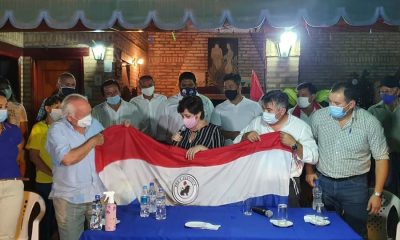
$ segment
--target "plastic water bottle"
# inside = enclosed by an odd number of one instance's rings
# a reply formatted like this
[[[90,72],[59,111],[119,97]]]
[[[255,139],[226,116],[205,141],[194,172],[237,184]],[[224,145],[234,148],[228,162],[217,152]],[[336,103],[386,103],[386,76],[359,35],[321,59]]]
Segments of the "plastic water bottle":
[[[147,186],[143,186],[143,190],[140,199],[140,217],[149,217],[149,198]]]
[[[321,203],[322,203],[322,189],[319,182],[319,180],[318,178],[315,182],[315,185],[313,189],[312,188],[313,200],[312,207],[315,211],[316,210],[316,206]]]
[[[148,192],[150,201],[149,204],[149,213],[151,214],[156,212],[156,189],[154,183],[155,182],[150,182],[149,193]]]
[[[102,222],[101,224],[102,216],[102,204],[100,200],[100,195],[95,195],[95,199],[92,203],[92,209],[90,222],[89,227],[92,230],[102,230]]]
[[[166,196],[164,190],[160,187],[157,193],[156,200],[156,209],[155,216],[157,220],[161,220],[166,219]]]

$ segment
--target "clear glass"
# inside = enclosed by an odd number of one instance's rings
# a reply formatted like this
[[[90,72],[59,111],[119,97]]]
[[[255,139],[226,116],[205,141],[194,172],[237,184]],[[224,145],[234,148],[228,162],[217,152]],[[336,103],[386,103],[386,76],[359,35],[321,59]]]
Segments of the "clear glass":
[[[278,207],[278,212],[277,216],[278,224],[281,225],[285,225],[287,220],[287,204],[279,204]]]
[[[252,198],[249,197],[245,199],[242,204],[243,204],[243,214],[247,216],[253,215],[252,214],[252,209],[251,211],[252,203]]]

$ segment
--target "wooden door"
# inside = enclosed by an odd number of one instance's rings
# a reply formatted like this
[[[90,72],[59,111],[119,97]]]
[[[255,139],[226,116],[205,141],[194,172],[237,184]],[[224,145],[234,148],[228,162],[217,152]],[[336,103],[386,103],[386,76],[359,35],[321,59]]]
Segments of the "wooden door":
[[[35,78],[33,88],[33,92],[34,112],[36,113],[40,107],[42,100],[54,94],[58,90],[56,86],[59,75],[64,72],[68,72],[72,73],[75,77],[77,82],[77,92],[83,92],[83,84],[82,63],[82,59],[71,59],[69,60],[36,60],[34,65],[35,71]]]

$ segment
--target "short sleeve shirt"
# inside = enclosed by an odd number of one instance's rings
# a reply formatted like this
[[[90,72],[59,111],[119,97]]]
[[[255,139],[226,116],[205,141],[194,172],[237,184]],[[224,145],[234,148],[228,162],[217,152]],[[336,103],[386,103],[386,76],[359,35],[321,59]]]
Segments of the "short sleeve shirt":
[[[22,141],[22,134],[20,130],[17,126],[8,123],[4,123],[4,129],[0,135],[0,179],[7,179],[20,177],[20,174],[18,165],[17,160],[19,150],[18,146]]]

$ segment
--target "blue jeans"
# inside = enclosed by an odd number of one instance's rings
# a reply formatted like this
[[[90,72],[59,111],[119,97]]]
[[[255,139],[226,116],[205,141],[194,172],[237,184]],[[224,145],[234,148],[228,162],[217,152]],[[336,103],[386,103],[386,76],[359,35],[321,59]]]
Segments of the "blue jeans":
[[[330,178],[318,173],[318,175],[323,192],[323,201],[327,209],[337,211],[352,228],[359,234],[365,238],[367,235],[367,230],[366,226],[368,215],[367,207],[369,198],[368,191],[367,174],[341,179],[336,179]]]

